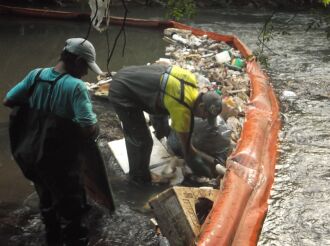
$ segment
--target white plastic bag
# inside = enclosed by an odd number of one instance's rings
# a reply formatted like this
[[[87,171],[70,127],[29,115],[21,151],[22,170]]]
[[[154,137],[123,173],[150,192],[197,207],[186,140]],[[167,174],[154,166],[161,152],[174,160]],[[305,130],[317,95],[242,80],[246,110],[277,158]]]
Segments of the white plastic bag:
[[[91,9],[91,15],[90,17],[93,25],[95,29],[101,32],[105,30],[109,27],[110,21],[110,4],[111,0],[89,0],[89,5]]]

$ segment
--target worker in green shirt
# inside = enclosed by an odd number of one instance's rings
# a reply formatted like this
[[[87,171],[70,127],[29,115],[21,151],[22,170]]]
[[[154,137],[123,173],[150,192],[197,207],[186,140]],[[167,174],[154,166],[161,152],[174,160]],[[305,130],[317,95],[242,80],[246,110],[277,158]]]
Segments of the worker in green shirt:
[[[164,120],[168,115],[171,119],[171,128],[177,133],[180,140],[183,151],[183,155],[186,162],[197,175],[211,177],[211,172],[202,155],[191,144],[190,140],[193,127],[193,122],[194,116],[206,119],[213,124],[217,115],[221,112],[222,108],[221,97],[216,93],[212,91],[204,93],[200,93],[198,89],[196,76],[192,73],[180,67],[176,66],[150,65],[152,66],[132,66],[121,69],[113,76],[109,92],[109,100],[112,102],[116,112],[122,122],[126,145],[130,171],[129,172],[130,179],[137,183],[151,183],[151,177],[149,169],[150,156],[153,144],[151,134],[145,120],[143,110],[152,116],[151,119],[157,123]],[[166,124],[155,124],[156,136],[160,138],[169,134],[170,128],[166,129]]]
[[[88,245],[88,231],[82,222],[82,216],[89,210],[86,201],[86,197],[81,175],[81,164],[78,156],[84,142],[92,141],[98,133],[97,121],[87,89],[81,77],[87,74],[89,68],[98,74],[104,74],[95,62],[96,54],[93,45],[87,40],[80,38],[71,38],[66,41],[58,63],[54,67],[33,69],[26,77],[9,91],[4,100],[4,105],[13,108],[10,118],[10,125],[9,129],[12,154],[26,177],[33,182],[40,200],[40,209],[46,232],[47,245]]]

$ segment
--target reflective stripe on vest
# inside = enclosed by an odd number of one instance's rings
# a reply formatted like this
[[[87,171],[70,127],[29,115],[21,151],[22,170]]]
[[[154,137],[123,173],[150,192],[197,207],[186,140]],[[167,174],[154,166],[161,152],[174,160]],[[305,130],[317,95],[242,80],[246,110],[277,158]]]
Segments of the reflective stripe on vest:
[[[163,105],[164,105],[164,101],[165,93],[168,97],[169,96],[175,100],[182,105],[183,105],[189,109],[191,112],[192,108],[184,101],[185,95],[185,84],[194,88],[198,88],[196,85],[190,82],[184,80],[178,76],[173,75],[172,72],[172,66],[170,66],[163,74],[160,83],[160,100],[162,104]],[[166,92],[166,87],[168,82],[170,78],[170,76],[171,76],[176,79],[180,82],[180,98],[177,98],[170,94]]]
[[[163,106],[164,104],[164,98],[165,94],[169,96],[175,100],[182,105],[183,105],[189,109],[190,113],[190,126],[188,139],[186,148],[189,150],[191,139],[192,134],[194,126],[194,119],[193,110],[184,100],[185,96],[184,92],[185,88],[185,84],[194,88],[198,88],[195,84],[186,81],[176,75],[171,74],[173,66],[170,66],[164,73],[162,76],[160,83],[160,100]],[[168,81],[170,78],[170,76],[180,81],[181,86],[180,99],[175,97],[171,95],[166,92],[166,88]]]

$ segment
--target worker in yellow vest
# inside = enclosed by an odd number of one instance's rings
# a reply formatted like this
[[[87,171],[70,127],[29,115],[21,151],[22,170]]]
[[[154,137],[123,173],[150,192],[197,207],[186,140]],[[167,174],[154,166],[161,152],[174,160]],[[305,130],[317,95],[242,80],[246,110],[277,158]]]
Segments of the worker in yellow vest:
[[[200,117],[208,120],[210,124],[214,124],[216,116],[222,111],[221,97],[216,92],[210,91],[205,93],[199,92],[197,79],[195,75],[189,71],[177,66],[165,66],[156,64],[149,66],[132,66],[126,67],[118,71],[113,77],[109,92],[109,99],[112,103],[117,114],[122,123],[125,139],[130,169],[129,174],[130,178],[133,182],[143,184],[151,182],[151,177],[149,169],[149,165],[153,142],[151,135],[144,116],[143,111],[149,113],[153,119],[159,122],[159,119],[164,120],[168,115],[171,119],[171,127],[178,135],[182,148],[185,161],[191,168],[194,173],[200,176],[211,176],[210,170],[203,159],[203,155],[199,154],[197,150],[192,146],[190,140],[193,129],[194,117]],[[170,130],[165,127],[157,127],[156,123],[156,136],[160,138],[169,134]]]

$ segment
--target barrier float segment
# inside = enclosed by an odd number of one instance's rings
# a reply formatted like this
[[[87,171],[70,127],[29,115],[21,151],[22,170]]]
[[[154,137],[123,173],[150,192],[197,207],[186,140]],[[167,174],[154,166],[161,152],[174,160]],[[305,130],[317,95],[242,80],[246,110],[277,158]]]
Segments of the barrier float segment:
[[[280,126],[279,105],[269,79],[255,60],[248,59],[246,70],[250,79],[250,100],[247,106],[245,120],[239,141],[235,150],[227,160],[227,171],[223,180],[222,185],[211,211],[202,227],[201,233],[196,241],[198,246],[247,245],[256,245],[258,241],[268,206],[267,202],[274,179],[275,166],[277,154],[277,142]],[[224,35],[188,26],[184,24],[172,21],[147,20],[127,18],[126,25],[146,27],[166,28],[170,27],[191,30],[194,35],[200,36],[205,35],[214,40],[227,42],[239,50],[244,57],[248,58],[252,53],[245,44],[234,35]],[[39,17],[76,20],[89,20],[89,14],[15,7],[0,5],[0,13],[7,14],[18,14]],[[118,17],[111,17],[110,22],[117,25],[122,24],[123,19]],[[100,194],[94,194],[95,198]]]

